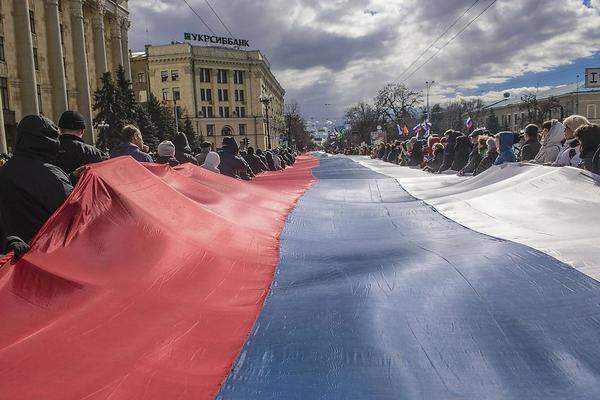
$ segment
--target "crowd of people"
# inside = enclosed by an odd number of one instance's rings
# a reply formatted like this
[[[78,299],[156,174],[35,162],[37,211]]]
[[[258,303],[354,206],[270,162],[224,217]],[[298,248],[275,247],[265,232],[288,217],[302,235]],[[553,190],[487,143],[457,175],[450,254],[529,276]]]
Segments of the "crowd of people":
[[[171,141],[164,141],[158,145],[156,153],[152,154],[144,143],[140,130],[132,125],[124,126],[120,133],[120,143],[107,154],[82,139],[86,127],[84,117],[76,111],[66,111],[60,118],[58,127],[48,118],[38,115],[30,115],[23,118],[17,126],[16,138],[12,155],[0,155],[0,255],[14,250],[15,260],[29,250],[28,243],[48,219],[64,202],[73,190],[86,165],[101,162],[111,158],[129,156],[140,162],[167,164],[174,168],[181,164],[190,163],[201,167],[212,173],[222,174],[236,179],[249,180],[266,171],[277,171],[292,166],[296,161],[297,154],[289,149],[261,150],[250,147],[241,151],[234,137],[224,137],[221,148],[213,149],[212,143],[204,142],[195,152],[191,149],[186,134],[178,132]]]
[[[520,132],[505,131],[492,135],[486,128],[478,128],[467,134],[454,130],[447,130],[443,136],[430,135],[425,139],[414,137],[404,141],[399,140],[392,143],[382,143],[376,146],[347,149],[346,153],[368,155],[372,158],[404,166],[419,168],[432,173],[455,173],[461,175],[478,175],[495,165],[511,162],[524,162],[552,166],[570,166],[584,169],[600,175],[600,126],[589,122],[584,116],[572,115],[563,121],[553,120],[547,121],[539,126],[531,123]]]

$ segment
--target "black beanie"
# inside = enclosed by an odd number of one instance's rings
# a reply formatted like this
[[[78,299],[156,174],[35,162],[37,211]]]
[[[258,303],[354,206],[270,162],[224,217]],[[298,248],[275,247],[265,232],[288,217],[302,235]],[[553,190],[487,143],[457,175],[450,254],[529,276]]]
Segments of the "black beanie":
[[[59,120],[59,126],[61,129],[74,130],[86,129],[84,117],[78,112],[76,111],[65,111],[61,116]]]

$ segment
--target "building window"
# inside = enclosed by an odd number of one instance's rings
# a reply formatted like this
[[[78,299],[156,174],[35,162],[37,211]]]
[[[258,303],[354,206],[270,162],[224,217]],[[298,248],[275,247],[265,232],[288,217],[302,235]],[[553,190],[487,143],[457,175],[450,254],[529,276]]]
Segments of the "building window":
[[[168,81],[169,73],[168,71],[161,71],[161,81],[164,82]]]
[[[201,109],[201,117],[206,118],[213,118],[214,116],[213,111],[213,107],[209,106],[203,106]]]
[[[146,74],[142,72],[137,74],[138,79],[138,83],[146,83]]]
[[[163,88],[162,91],[162,99],[163,101],[167,101],[169,96],[168,97],[169,93],[169,89],[165,88]]]
[[[207,137],[208,136],[213,136],[214,134],[214,125],[210,124],[206,126]]]
[[[587,118],[590,119],[597,119],[597,107],[595,104],[591,104],[587,106]]]
[[[228,96],[228,90],[226,89],[218,89],[218,100],[221,102],[225,102],[229,101]]]
[[[234,73],[234,83],[237,84],[243,84],[244,82],[244,71],[235,70]]]
[[[5,56],[4,41],[4,37],[2,36],[0,36],[0,61],[5,61]]]
[[[147,94],[146,90],[141,90],[139,93],[139,102],[142,103],[146,103],[147,101]]]
[[[180,88],[173,88],[173,100],[175,101],[179,101],[181,99],[180,94]]]
[[[179,79],[179,74],[178,70],[172,70],[171,73],[171,77],[172,81],[178,81]]]
[[[507,117],[507,126],[510,126],[511,124],[511,114],[508,114]]]
[[[200,93],[201,101],[210,102],[212,101],[212,93],[211,89],[200,89]]]
[[[35,69],[39,71],[39,64],[38,53],[38,49],[34,47],[33,50],[34,63]]]
[[[242,135],[246,135],[246,125],[244,124],[239,124],[239,134]]]
[[[200,70],[200,82],[210,83],[211,82],[210,75],[210,69],[202,68]]]
[[[29,16],[31,33],[34,34],[36,34],[36,28],[35,19],[35,15],[33,10],[29,10]]]
[[[245,107],[236,107],[236,116],[240,118],[246,118],[246,116]]]
[[[7,78],[0,78],[0,95],[2,99],[2,104],[3,110],[9,110],[10,108],[10,101],[9,103],[10,98],[9,95],[8,82]]]
[[[235,100],[235,101],[240,102],[244,102],[244,91],[242,90],[235,90],[234,94]]]
[[[61,46],[65,47],[64,46],[64,29],[63,24],[60,24],[60,32]]]
[[[230,116],[230,112],[229,107],[224,106],[220,106],[222,107],[219,107],[219,116],[222,118],[229,118]]]
[[[37,85],[37,93],[38,105],[40,114],[43,114],[43,110],[42,95],[41,86],[39,85]]]
[[[228,83],[227,72],[228,72],[227,70],[219,69],[217,75],[217,83],[225,84]]]

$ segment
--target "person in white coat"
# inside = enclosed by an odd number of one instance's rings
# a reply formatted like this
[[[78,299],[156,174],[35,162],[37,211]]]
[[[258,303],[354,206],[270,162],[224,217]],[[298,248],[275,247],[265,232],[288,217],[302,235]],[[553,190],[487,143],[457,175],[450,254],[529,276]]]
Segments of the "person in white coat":
[[[580,126],[589,125],[590,122],[584,117],[579,115],[572,115],[564,120],[563,124],[565,128],[564,131],[564,138],[562,147],[556,160],[552,165],[555,166],[571,166],[578,167],[582,161],[580,155],[580,144],[574,133]]]
[[[210,151],[206,156],[205,161],[202,165],[202,167],[212,172],[220,174],[219,166],[220,164],[220,157],[218,153]]]
[[[542,141],[541,139],[542,146],[534,160],[530,162],[541,164],[551,164],[556,161],[560,151],[562,148],[562,141],[564,138],[564,134],[565,128],[563,124],[556,119],[546,122],[542,126]]]

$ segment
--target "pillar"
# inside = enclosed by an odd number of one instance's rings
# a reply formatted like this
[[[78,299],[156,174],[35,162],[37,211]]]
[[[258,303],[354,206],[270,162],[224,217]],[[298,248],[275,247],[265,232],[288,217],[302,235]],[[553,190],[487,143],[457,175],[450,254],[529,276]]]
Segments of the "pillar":
[[[128,31],[131,25],[130,20],[124,19],[121,25],[121,41],[122,59],[126,78],[130,81],[132,81],[129,49],[128,38]]]
[[[37,96],[37,87],[32,38],[29,15],[29,8],[28,1],[24,0],[13,0],[14,10],[14,17],[16,41],[19,45],[17,47],[18,72],[21,83],[20,92],[22,111],[23,116],[32,114],[36,116],[39,112],[39,108]]]
[[[46,21],[48,40],[48,49],[49,69],[52,85],[52,97],[54,117],[57,122],[61,114],[68,109],[67,91],[63,58],[63,51],[61,37],[58,0],[46,0]]]
[[[121,39],[121,24],[118,18],[111,18],[111,40],[112,50],[113,66],[115,71],[117,71],[119,65],[123,66],[123,55]]]
[[[7,154],[8,152],[7,146],[7,142],[5,128],[3,114],[4,114],[3,109],[2,97],[0,94],[0,153]]]
[[[83,15],[83,0],[71,0],[71,18],[75,73],[78,95],[77,97],[78,111],[84,116],[86,123],[86,130],[84,136],[85,141],[91,144],[95,142],[93,127],[89,81],[87,58],[85,44],[84,20]]]
[[[106,50],[104,17],[105,13],[104,4],[100,1],[96,6],[93,17],[94,46],[95,66],[97,82],[97,86],[101,87],[101,79],[104,73],[109,72]]]

